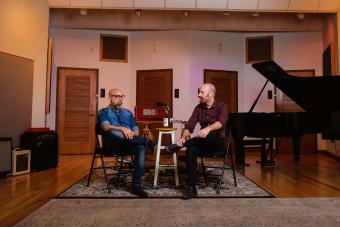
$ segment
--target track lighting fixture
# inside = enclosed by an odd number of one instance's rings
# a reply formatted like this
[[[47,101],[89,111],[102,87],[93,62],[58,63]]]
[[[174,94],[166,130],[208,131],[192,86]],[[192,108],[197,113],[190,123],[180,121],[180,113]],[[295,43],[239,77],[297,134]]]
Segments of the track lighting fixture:
[[[140,10],[135,10],[135,15],[139,17],[142,15],[142,11]]]

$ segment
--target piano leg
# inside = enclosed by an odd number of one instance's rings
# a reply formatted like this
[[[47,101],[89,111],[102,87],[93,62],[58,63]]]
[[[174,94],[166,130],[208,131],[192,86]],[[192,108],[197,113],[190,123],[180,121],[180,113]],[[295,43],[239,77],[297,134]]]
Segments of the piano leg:
[[[263,145],[262,143],[261,148],[261,166],[266,166],[267,160],[266,145],[266,140],[265,136],[262,140]]]
[[[269,138],[269,139],[264,137],[262,140],[261,151],[261,166],[264,167],[274,167],[275,165],[275,154],[276,150],[274,148],[274,138]],[[268,161],[268,157],[269,155],[269,159]]]
[[[234,140],[235,143],[236,155],[235,159],[236,165],[245,165],[245,154],[244,147],[243,136],[235,136],[236,138]]]
[[[299,162],[300,160],[300,145],[301,135],[294,135],[292,139],[293,143],[293,149],[294,157],[294,161]]]

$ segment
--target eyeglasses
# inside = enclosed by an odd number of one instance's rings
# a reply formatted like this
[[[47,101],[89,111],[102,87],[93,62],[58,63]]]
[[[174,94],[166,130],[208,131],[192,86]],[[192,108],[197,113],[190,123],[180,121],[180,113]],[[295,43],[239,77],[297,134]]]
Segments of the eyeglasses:
[[[127,96],[125,95],[109,95],[112,97],[123,99]]]

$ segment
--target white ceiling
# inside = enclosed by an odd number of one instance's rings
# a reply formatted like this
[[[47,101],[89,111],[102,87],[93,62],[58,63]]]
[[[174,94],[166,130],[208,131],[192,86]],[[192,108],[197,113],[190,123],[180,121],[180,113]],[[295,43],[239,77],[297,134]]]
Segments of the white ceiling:
[[[124,9],[179,9],[202,10],[231,11],[280,11],[293,12],[297,11],[310,12],[337,12],[340,6],[340,0],[46,0],[51,8],[76,8],[115,9],[123,8]]]

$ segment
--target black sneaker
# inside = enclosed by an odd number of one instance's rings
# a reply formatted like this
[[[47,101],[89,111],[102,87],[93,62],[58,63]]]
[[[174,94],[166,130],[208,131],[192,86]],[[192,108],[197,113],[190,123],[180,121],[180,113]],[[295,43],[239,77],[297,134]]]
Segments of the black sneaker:
[[[146,146],[148,147],[153,151],[155,151],[157,146],[156,147],[156,143],[152,140],[149,139],[147,142]]]
[[[183,147],[180,147],[180,146],[176,144],[171,144],[173,145],[169,145],[165,146],[165,150],[170,154],[176,153]]]
[[[183,193],[182,199],[185,200],[187,200],[197,197],[197,191],[195,186],[187,186],[189,185],[185,186]]]
[[[146,198],[148,197],[148,193],[142,189],[141,185],[133,185],[132,188],[131,193],[139,197]]]

